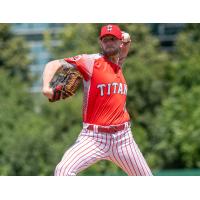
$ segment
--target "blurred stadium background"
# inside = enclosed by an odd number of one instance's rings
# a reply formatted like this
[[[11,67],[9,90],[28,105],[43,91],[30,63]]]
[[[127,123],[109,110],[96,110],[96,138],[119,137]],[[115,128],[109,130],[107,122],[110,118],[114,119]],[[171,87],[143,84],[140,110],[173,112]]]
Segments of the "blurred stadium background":
[[[42,73],[45,65],[48,61],[84,53],[95,53],[99,51],[97,40],[99,31],[102,24],[64,24],[42,23],[14,23],[12,24],[0,24],[0,105],[0,175],[53,175],[54,168],[67,148],[73,144],[81,129],[81,104],[82,94],[80,90],[76,96],[67,101],[51,104],[41,95]],[[159,176],[200,175],[200,126],[199,122],[200,112],[199,104],[200,92],[200,80],[199,76],[200,70],[200,24],[182,24],[178,23],[162,24],[119,24],[123,29],[131,34],[133,43],[127,60],[125,64],[124,72],[129,86],[127,104],[132,120],[134,137],[155,175]],[[119,168],[106,161],[101,161],[79,175],[125,175]]]

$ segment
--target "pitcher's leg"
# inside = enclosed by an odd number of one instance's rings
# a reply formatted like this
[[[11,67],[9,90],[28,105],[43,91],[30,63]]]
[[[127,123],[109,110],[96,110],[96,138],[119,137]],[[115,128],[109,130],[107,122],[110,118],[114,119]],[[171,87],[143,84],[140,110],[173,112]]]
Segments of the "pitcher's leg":
[[[129,130],[117,136],[118,137],[114,146],[112,154],[112,161],[115,163],[125,171],[128,175],[133,176],[133,175],[138,176],[148,176],[152,175],[151,171],[148,166],[143,156],[134,140],[132,136],[131,130],[129,128]]]
[[[132,167],[136,168],[134,169],[140,173],[137,173],[137,175],[142,176],[152,176],[152,173],[147,163],[138,146],[133,138],[132,137],[132,141],[127,147],[129,156],[130,155],[132,155],[131,160],[132,158],[132,162],[134,162],[135,160],[136,165]]]
[[[125,160],[124,152],[123,152],[121,147],[121,143],[122,142],[118,141],[119,137],[117,135],[117,141],[114,142],[111,148],[111,153],[112,151],[110,158],[110,160],[118,166],[125,172],[128,174],[135,173],[133,168],[133,172],[129,171],[131,170],[130,167],[130,162],[128,166],[128,164],[126,158]]]
[[[87,168],[104,157],[103,152],[99,150],[103,148],[105,144],[102,143],[101,138],[94,138],[90,136],[81,136],[79,141],[73,146],[64,154],[63,158],[59,164],[57,166],[55,170],[55,175],[58,176],[72,176]]]

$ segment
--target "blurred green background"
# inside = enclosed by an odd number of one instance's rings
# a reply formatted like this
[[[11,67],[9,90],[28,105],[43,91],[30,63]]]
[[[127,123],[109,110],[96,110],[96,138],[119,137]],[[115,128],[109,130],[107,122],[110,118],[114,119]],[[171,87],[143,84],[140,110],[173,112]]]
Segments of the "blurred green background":
[[[82,128],[82,93],[80,89],[74,97],[67,100],[54,103],[49,103],[41,93],[42,72],[46,63],[51,60],[72,56],[84,53],[98,53],[99,49],[97,40],[100,28],[104,24],[0,24],[0,175],[53,175],[54,169],[64,153],[74,142]],[[124,73],[129,87],[127,101],[127,107],[132,120],[132,129],[134,137],[149,165],[155,175],[200,175],[200,108],[199,104],[200,100],[200,24],[119,24],[122,30],[129,32],[133,42],[127,59],[124,65]],[[126,175],[117,167],[108,161],[101,161],[78,175],[117,175],[121,176]],[[168,27],[177,27],[173,29]]]

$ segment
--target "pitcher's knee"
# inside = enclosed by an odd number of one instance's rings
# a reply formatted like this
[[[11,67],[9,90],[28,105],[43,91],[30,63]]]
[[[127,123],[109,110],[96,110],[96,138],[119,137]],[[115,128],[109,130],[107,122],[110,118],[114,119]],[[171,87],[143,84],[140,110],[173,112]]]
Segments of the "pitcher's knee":
[[[76,172],[73,168],[72,169],[68,163],[66,163],[62,164],[62,162],[61,162],[56,166],[54,174],[56,176],[76,176]]]

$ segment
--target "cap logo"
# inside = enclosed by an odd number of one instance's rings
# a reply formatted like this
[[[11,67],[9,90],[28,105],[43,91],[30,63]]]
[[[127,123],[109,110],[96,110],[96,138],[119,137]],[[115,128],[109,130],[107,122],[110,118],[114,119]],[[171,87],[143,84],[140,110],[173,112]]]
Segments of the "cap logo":
[[[107,27],[107,31],[110,32],[112,31],[112,25],[108,25]]]

